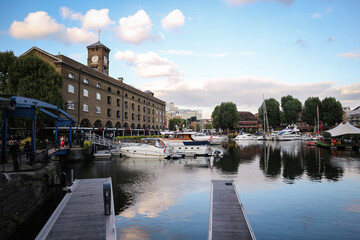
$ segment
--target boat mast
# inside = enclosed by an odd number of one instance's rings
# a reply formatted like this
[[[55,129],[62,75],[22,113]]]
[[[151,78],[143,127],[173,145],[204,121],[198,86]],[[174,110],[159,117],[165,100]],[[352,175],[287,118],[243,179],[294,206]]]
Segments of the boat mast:
[[[317,132],[319,135],[320,131],[320,121],[319,112],[319,108],[317,104]]]
[[[267,134],[269,130],[269,127],[267,114],[266,105],[264,95],[263,96],[263,104],[264,120],[264,130],[265,134]]]

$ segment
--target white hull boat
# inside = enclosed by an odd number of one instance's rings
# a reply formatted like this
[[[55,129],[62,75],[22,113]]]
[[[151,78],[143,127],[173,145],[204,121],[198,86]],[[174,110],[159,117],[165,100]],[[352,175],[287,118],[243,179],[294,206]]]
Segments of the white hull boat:
[[[169,153],[165,145],[161,140],[154,138],[144,138],[138,145],[123,147],[120,150],[123,155],[123,156],[135,158],[155,158],[159,159],[168,157]]]
[[[281,141],[302,140],[301,139],[300,130],[295,126],[290,126],[292,127],[288,127],[279,132],[276,136],[276,140]]]
[[[196,141],[191,137],[195,134],[194,133],[188,132],[180,133],[182,132],[167,132],[161,140],[163,141],[167,148],[169,152],[173,154],[177,154],[185,156],[206,155],[210,155],[209,146],[209,142],[208,140],[202,141]]]
[[[241,132],[241,133],[238,134],[235,139],[236,141],[241,140],[254,140],[254,136],[253,135]]]

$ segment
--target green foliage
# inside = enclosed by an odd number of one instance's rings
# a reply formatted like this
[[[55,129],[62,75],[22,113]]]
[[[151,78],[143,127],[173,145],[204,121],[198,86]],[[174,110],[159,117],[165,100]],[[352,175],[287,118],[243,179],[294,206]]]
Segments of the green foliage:
[[[15,62],[17,58],[16,57],[12,51],[7,51],[3,52],[0,52],[0,94],[7,94],[7,90],[8,80],[9,69],[14,62]]]
[[[90,141],[84,141],[84,144],[82,150],[82,155],[84,159],[89,159],[91,157],[92,151],[92,142]]]
[[[331,136],[332,135],[328,132],[324,132],[323,135],[324,138],[330,138]]]
[[[267,112],[268,119],[269,123],[269,127],[274,128],[280,124],[280,106],[279,102],[275,99],[273,98],[269,98],[271,99],[265,99],[265,101]],[[261,105],[258,110],[259,115],[260,119],[263,119],[263,105]]]
[[[213,125],[210,123],[206,123],[205,125],[205,129],[213,129]]]
[[[326,97],[326,98],[322,100],[322,120],[329,126],[333,126],[338,123],[342,122],[343,110],[341,103],[338,101],[333,97]]]
[[[317,118],[317,106],[319,107],[319,111],[321,112],[322,106],[322,104],[319,98],[317,97],[309,97],[305,102],[302,111],[302,119],[308,124],[313,126],[315,125],[315,121]]]
[[[232,129],[237,127],[239,123],[239,114],[237,110],[236,104],[231,102],[222,102],[220,106],[216,106],[213,112],[212,111],[213,125],[215,128],[228,129]]]
[[[59,107],[63,107],[63,100],[60,91],[63,83],[61,75],[50,65],[42,60],[42,59],[34,55],[31,55],[23,57],[17,59],[14,64],[12,64],[9,70],[9,76],[8,89],[10,94],[15,95],[33,98],[50,103]]]
[[[175,131],[177,130],[176,126],[180,129],[178,130],[182,130],[182,126],[184,125],[184,121],[182,119],[178,118],[172,118],[174,119],[170,119],[169,122],[169,128],[171,131]]]
[[[298,114],[301,112],[302,106],[301,102],[297,99],[292,97],[291,95],[288,95],[281,98],[281,107],[283,111],[280,116],[281,116],[281,122],[284,123],[291,124],[296,123],[297,117],[298,119]]]

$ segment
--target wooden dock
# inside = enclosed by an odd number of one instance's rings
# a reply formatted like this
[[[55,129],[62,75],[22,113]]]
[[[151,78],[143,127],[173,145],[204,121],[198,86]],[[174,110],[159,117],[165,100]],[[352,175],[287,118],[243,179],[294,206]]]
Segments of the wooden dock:
[[[97,239],[116,240],[116,233],[113,195],[111,178],[98,178],[96,179],[87,179],[75,180],[70,189],[70,192],[66,194],[61,202],[39,234],[36,239],[42,240],[43,239],[55,240],[62,239],[89,239],[93,240]],[[111,210],[110,215],[105,215],[103,195],[103,185],[105,182],[109,182],[111,187]]]
[[[242,204],[232,180],[211,180],[211,195],[210,204],[209,221],[208,240],[215,240],[219,239],[223,240],[242,239],[251,240],[256,239],[249,222],[247,218]]]

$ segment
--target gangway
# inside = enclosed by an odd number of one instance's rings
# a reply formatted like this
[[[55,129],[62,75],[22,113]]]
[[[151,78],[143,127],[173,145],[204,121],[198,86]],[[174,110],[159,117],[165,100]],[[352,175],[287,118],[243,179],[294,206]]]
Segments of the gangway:
[[[94,133],[91,133],[93,134],[89,134],[85,139],[88,141],[91,141],[93,145],[99,145],[113,148],[117,148],[117,145],[111,140],[101,136]]]

